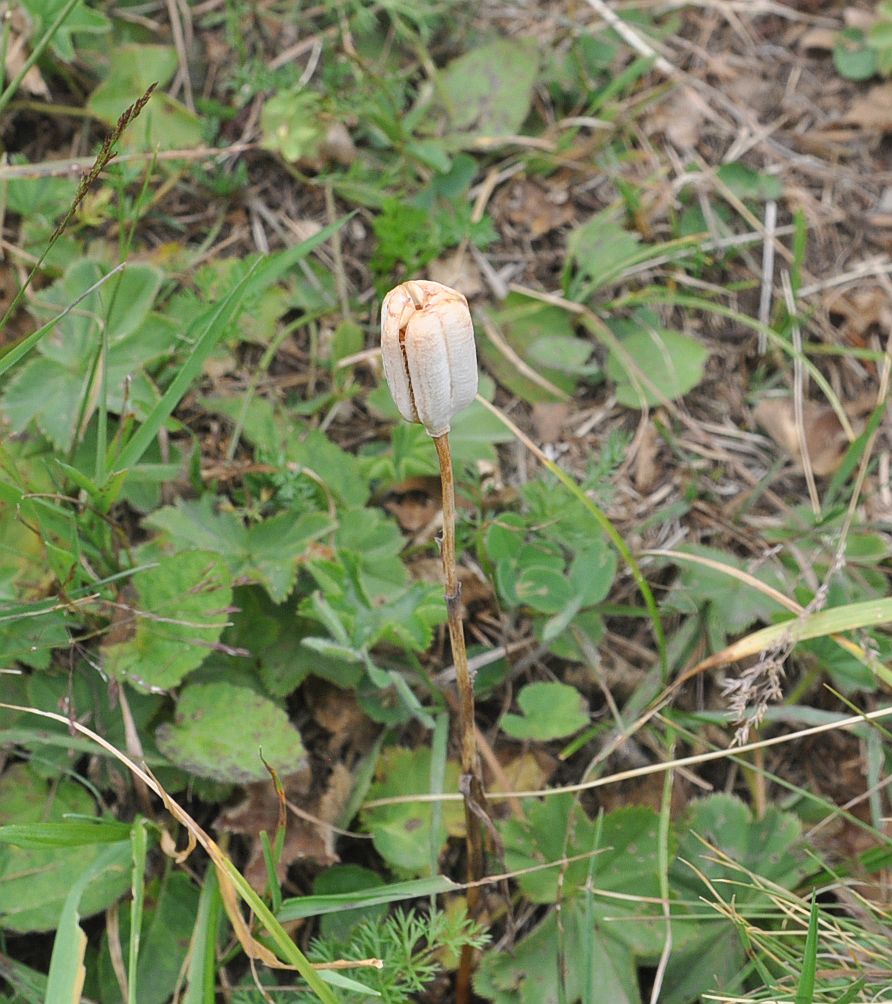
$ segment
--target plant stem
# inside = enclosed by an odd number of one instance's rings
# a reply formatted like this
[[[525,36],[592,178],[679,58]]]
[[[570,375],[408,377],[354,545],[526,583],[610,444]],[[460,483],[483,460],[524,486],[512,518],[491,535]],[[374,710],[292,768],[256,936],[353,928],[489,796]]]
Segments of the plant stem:
[[[441,474],[443,524],[442,555],[449,633],[453,660],[456,671],[459,706],[460,754],[462,775],[461,784],[465,813],[468,881],[467,902],[469,916],[474,920],[479,916],[480,900],[479,880],[484,877],[484,854],[483,821],[488,815],[476,742],[473,685],[469,667],[461,618],[460,585],[457,575],[455,539],[455,495],[452,458],[447,434],[434,438]],[[457,979],[456,1000],[469,1000],[472,953],[467,945],[463,951]]]

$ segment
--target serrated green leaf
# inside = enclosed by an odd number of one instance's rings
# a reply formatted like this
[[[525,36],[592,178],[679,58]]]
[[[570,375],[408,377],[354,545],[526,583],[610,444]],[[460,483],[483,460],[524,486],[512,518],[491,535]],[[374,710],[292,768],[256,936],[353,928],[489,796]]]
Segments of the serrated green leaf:
[[[495,1004],[559,1004],[563,1001],[587,1000],[600,1004],[640,1004],[636,962],[631,950],[611,937],[609,925],[592,925],[578,901],[562,907],[560,928],[554,910],[531,932],[517,941],[510,952],[487,952],[474,976],[474,990]]]
[[[116,679],[126,680],[138,689],[167,688],[174,686],[202,663],[227,624],[232,597],[229,571],[219,556],[206,551],[184,551],[174,556],[162,558],[155,566],[136,573],[130,581],[135,594],[132,601],[124,595],[119,618],[103,644],[105,670]]]
[[[559,795],[550,797],[528,809],[525,821],[509,820],[501,825],[507,869],[519,871],[537,865],[552,863],[558,866],[517,876],[517,881],[527,897],[534,903],[554,903],[559,896],[565,904],[572,898],[593,898],[586,906],[596,918],[611,917],[610,928],[612,938],[639,953],[659,953],[665,932],[660,909],[654,901],[659,899],[659,875],[658,816],[644,807],[623,808],[606,814],[599,820],[590,820],[571,795]],[[562,866],[565,857],[588,854],[581,859]],[[622,894],[624,898],[600,896],[600,892]]]
[[[280,707],[251,690],[224,683],[187,685],[180,694],[174,722],[160,726],[156,732],[158,747],[171,762],[193,774],[219,781],[243,784],[269,778],[263,759],[282,776],[296,772],[301,767],[305,755],[300,736]]]
[[[152,514],[144,520],[145,525],[164,532],[177,549],[199,548],[217,553],[224,559],[234,577],[261,583],[275,603],[282,603],[292,591],[299,566],[312,542],[325,535],[332,527],[331,518],[325,513],[306,513],[296,517],[285,512],[247,527],[232,513],[216,511],[213,496],[206,495],[197,501],[181,500]]]
[[[150,312],[161,286],[161,273],[151,265],[135,264],[111,279],[107,285],[82,298],[78,309],[65,315],[36,346],[38,354],[23,364],[9,382],[1,404],[14,429],[22,432],[32,420],[62,453],[70,450],[85,397],[89,401],[83,417],[88,419],[96,405],[100,391],[99,383],[89,383],[103,328],[108,339],[107,406],[113,411],[121,411],[125,401],[138,418],[143,416],[142,403],[153,394],[147,389],[144,369],[169,354],[180,329],[173,320]],[[68,268],[62,277],[37,296],[29,309],[39,321],[59,314],[103,276],[107,269],[96,261],[81,258]]]
[[[742,872],[716,859],[711,848],[716,848],[734,862],[755,872],[767,881],[791,888],[804,872],[803,861],[792,852],[802,830],[798,819],[791,813],[769,805],[761,819],[754,819],[750,810],[737,796],[718,794],[693,802],[689,807],[678,852],[679,859],[672,867],[674,884],[692,895],[713,898],[702,879],[682,861],[691,862],[701,874],[725,888],[721,879],[741,880]],[[745,882],[734,888],[733,894],[738,903],[752,903],[766,897],[757,887]]]

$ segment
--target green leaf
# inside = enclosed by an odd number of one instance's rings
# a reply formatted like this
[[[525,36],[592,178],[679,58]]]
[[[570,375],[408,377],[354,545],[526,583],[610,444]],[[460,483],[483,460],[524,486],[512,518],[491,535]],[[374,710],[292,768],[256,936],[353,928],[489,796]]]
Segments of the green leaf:
[[[283,513],[247,527],[232,513],[214,511],[214,497],[206,495],[196,501],[179,501],[152,514],[144,520],[145,525],[164,532],[177,551],[195,548],[216,552],[225,560],[234,578],[245,579],[262,584],[274,602],[281,603],[288,597],[295,583],[299,563],[304,559],[312,543],[332,529],[330,516],[322,513],[307,513],[297,517]]]
[[[131,825],[113,820],[96,819],[92,821],[77,821],[51,822],[31,824],[11,824],[0,827],[0,843],[29,848],[89,846],[104,843],[113,843],[130,839]]]
[[[571,231],[567,241],[567,260],[589,284],[587,288],[590,293],[606,285],[617,278],[628,267],[637,262],[641,252],[638,235],[622,227],[615,219],[613,210],[604,210]]]
[[[261,147],[279,153],[287,160],[292,162],[315,155],[321,142],[325,136],[325,129],[321,117],[321,98],[314,92],[298,87],[277,93],[266,100],[261,111]]]
[[[58,921],[47,981],[46,1002],[80,1001],[85,975],[84,960],[88,939],[79,924],[81,913],[86,911],[83,904],[91,884],[105,873],[118,870],[121,864],[121,851],[125,850],[129,859],[129,845],[123,844],[103,848],[95,859],[82,868],[76,879],[68,889],[62,911]]]
[[[504,39],[482,46],[452,60],[438,76],[438,96],[447,113],[450,128],[458,145],[469,145],[477,138],[497,138],[518,133],[529,111],[539,63],[538,46],[533,39]]]
[[[341,449],[319,430],[312,430],[299,440],[292,440],[287,447],[288,460],[311,471],[339,501],[351,508],[365,505],[369,495],[368,481],[361,475],[357,458]]]
[[[230,647],[244,650],[249,653],[250,672],[258,676],[266,692],[275,697],[284,697],[290,694],[312,673],[329,677],[344,665],[309,652],[303,643],[307,636],[318,631],[318,625],[306,619],[295,617],[293,609],[286,605],[276,605],[263,588],[243,586],[235,590],[234,605],[237,609],[232,626],[223,634],[223,643]]]
[[[718,177],[728,188],[732,193],[741,198],[747,198],[763,200],[776,200],[782,197],[783,191],[783,183],[778,177],[758,172],[739,162],[723,164],[716,172]]]
[[[636,321],[618,321],[612,326],[620,339],[620,347],[611,350],[606,367],[607,376],[616,383],[616,396],[619,403],[630,408],[659,405],[667,400],[676,400],[698,385],[703,377],[709,354],[708,350],[693,339],[677,331],[659,327],[655,317],[641,311]]]
[[[555,1004],[582,1000],[605,1004],[640,1004],[636,963],[633,954],[610,936],[610,925],[593,925],[576,902],[562,908],[560,928],[555,910],[531,932],[515,943],[510,952],[486,952],[474,977],[474,990],[480,995],[496,1004]]]
[[[161,286],[162,274],[150,265],[134,264],[110,280],[111,289],[105,287],[83,296],[106,272],[104,266],[89,259],[80,259],[67,269],[62,277],[37,296],[29,309],[39,321],[59,314],[72,302],[81,298],[79,309],[66,314],[37,345],[38,356],[24,363],[10,381],[1,404],[15,431],[23,431],[32,420],[62,452],[67,452],[73,441],[85,396],[88,402],[83,418],[88,419],[97,405],[100,383],[90,381],[99,346],[103,326],[108,340],[107,404],[112,411],[122,411],[126,397],[130,409],[140,418],[145,414],[140,406],[147,396],[143,370],[169,354],[180,330],[174,321],[150,312]]]
[[[511,819],[501,825],[507,870],[521,870],[548,863],[556,866],[518,875],[517,883],[533,903],[554,903],[559,898],[566,905],[571,899],[581,901],[594,920],[605,923],[612,939],[640,955],[657,955],[662,946],[666,928],[658,902],[660,898],[658,816],[642,806],[616,810],[592,821],[570,795],[558,795],[528,808],[526,821]],[[588,855],[564,865],[564,859],[578,855]]]
[[[263,759],[282,776],[297,772],[306,757],[300,736],[280,707],[251,690],[224,683],[187,685],[180,694],[174,722],[164,724],[156,730],[156,740],[161,751],[171,762],[193,774],[219,781],[243,784],[269,778]]]
[[[455,832],[463,823],[463,809],[459,803],[444,803],[436,823],[432,803],[410,802],[364,810],[362,814],[363,823],[371,835],[375,848],[397,874],[421,876],[430,873],[430,850],[432,846],[443,847],[448,831]],[[376,770],[376,780],[369,789],[368,800],[390,797],[426,793],[431,788],[431,753],[430,749],[411,750],[407,748],[393,747],[381,751]],[[444,791],[458,791],[458,765],[451,761],[447,763],[443,786]]]
[[[717,859],[711,848],[717,848],[733,862],[784,888],[792,888],[805,871],[802,860],[792,852],[802,830],[799,821],[793,814],[769,805],[762,819],[754,819],[748,807],[733,795],[717,794],[691,803],[682,829],[677,862],[672,865],[673,884],[693,899],[702,896],[710,900],[715,896],[696,872],[682,862],[690,862],[717,889],[727,891],[728,899],[733,895],[738,904],[766,901],[766,894],[750,883],[740,883],[742,871]],[[729,880],[735,882],[733,889],[726,884]]]
[[[285,923],[316,916],[401,902],[407,900],[439,895],[457,890],[457,884],[443,875],[383,885],[372,882],[367,886],[349,892],[316,894],[285,900],[277,916],[281,923]]]
[[[173,556],[161,558],[155,566],[138,572],[130,580],[135,594],[132,603],[128,594],[122,594],[119,616],[103,643],[105,671],[112,677],[130,682],[138,689],[167,688],[174,686],[202,663],[228,623],[228,612],[232,599],[229,570],[218,556],[204,551],[185,551]]]
[[[878,18],[868,30],[867,35],[867,40],[870,46],[877,50],[887,50],[892,49],[892,13],[887,9],[884,15],[879,8],[877,10]]]
[[[149,883],[140,934],[139,957],[135,975],[135,1000],[142,1004],[166,1004],[175,989],[187,954],[199,899],[199,890],[188,875],[175,872],[166,872],[163,878]],[[98,970],[102,1001],[110,1003],[120,1001],[120,988],[116,978],[106,935],[100,951]],[[125,944],[131,932],[128,913],[121,911],[119,939]]]
[[[808,929],[805,945],[803,950],[802,967],[795,997],[795,1004],[813,1004],[815,997],[815,987],[817,970],[819,907],[813,890],[811,900]]]
[[[514,583],[514,593],[519,603],[530,607],[539,612],[550,614],[558,613],[577,598],[573,585],[565,576],[563,568],[558,568],[532,564],[518,566]]]
[[[312,543],[329,532],[332,526],[330,517],[324,513],[305,513],[296,518],[290,513],[282,513],[249,527],[246,536],[246,557],[240,572],[264,585],[274,602],[282,603],[291,592],[296,581],[299,561],[303,560]]]
[[[80,901],[80,916],[89,916],[106,908],[129,887],[130,846],[126,838],[115,843],[71,846],[23,847],[0,843],[0,927],[18,932],[43,931],[56,927],[69,889],[95,864],[99,868]],[[17,763],[7,767],[0,779],[0,823],[33,828],[42,823],[62,824],[65,814],[93,815],[95,811],[93,800],[82,786],[63,778],[48,782],[42,779],[26,764]],[[100,858],[107,850],[111,856],[100,863]]]
[[[203,140],[200,119],[182,104],[161,91],[173,77],[179,62],[173,46],[126,44],[110,50],[108,72],[104,80],[92,93],[87,103],[88,111],[108,124],[114,125],[125,108],[144,94],[151,84],[157,82],[159,86],[136,121],[129,126],[121,140],[126,146],[141,149],[176,149],[197,146]]]
[[[671,608],[684,612],[700,612],[705,611],[721,628],[720,638],[744,631],[758,621],[770,622],[779,611],[778,603],[758,590],[743,583],[732,575],[699,563],[682,562],[678,579],[669,596],[668,604]],[[679,546],[678,552],[706,559],[735,571],[744,571],[744,563],[732,554],[715,548],[692,544]],[[789,588],[769,561],[751,574],[763,583],[783,592]]]
[[[374,902],[376,893],[380,895],[385,884],[383,879],[376,871],[354,864],[333,866],[317,875],[313,883],[313,894],[309,899],[314,900],[317,906],[324,904],[329,907],[341,897],[340,908],[324,914],[319,925],[320,937],[340,940],[349,944],[353,929],[365,919],[382,922],[389,912],[386,902]],[[371,894],[372,901],[359,908],[349,909],[345,907],[351,895],[357,898]],[[318,916],[320,911],[314,910],[309,916]],[[282,910],[276,915],[283,923]],[[306,905],[302,901],[298,901],[305,910]]]
[[[719,794],[692,802],[678,828],[680,839],[676,860],[670,864],[670,884],[678,897],[689,902],[733,901],[742,913],[770,907],[771,896],[747,878],[747,870],[759,875],[766,883],[792,890],[807,870],[793,852],[801,830],[797,817],[770,805],[762,819],[756,820],[745,804],[733,795]],[[681,919],[680,931],[685,931],[691,941],[674,952],[666,973],[666,1000],[671,1004],[684,1004],[710,990],[724,991],[739,972],[745,956],[735,924],[718,914],[699,921]]]
[[[862,30],[851,26],[840,32],[833,50],[833,62],[840,75],[854,81],[867,80],[877,72],[876,51],[869,46]]]
[[[588,703],[574,687],[557,682],[541,682],[529,684],[522,688],[517,697],[517,703],[524,715],[504,714],[500,724],[502,731],[514,738],[547,741],[572,735],[589,723]]]
[[[73,36],[77,34],[104,34],[110,30],[111,22],[103,13],[89,7],[84,3],[77,3],[53,36],[51,47],[58,57],[67,62],[74,62],[75,54]],[[32,19],[32,37],[37,39],[49,27],[65,6],[66,0],[20,0]]]
[[[455,466],[475,464],[480,461],[496,461],[495,445],[513,441],[513,435],[498,418],[476,400],[454,417],[449,437]]]
[[[527,376],[488,336],[484,325],[478,330],[478,350],[487,370],[501,385],[529,403],[561,401],[560,393],[571,394],[575,388],[581,371],[554,364],[558,360],[547,358],[548,346],[553,341],[564,347],[565,360],[568,356],[567,345],[578,344],[579,348],[571,348],[568,353],[576,360],[590,355],[592,348],[590,341],[574,336],[572,317],[565,311],[517,293],[511,292],[493,318],[493,322],[509,346],[529,367],[557,389],[558,394]]]

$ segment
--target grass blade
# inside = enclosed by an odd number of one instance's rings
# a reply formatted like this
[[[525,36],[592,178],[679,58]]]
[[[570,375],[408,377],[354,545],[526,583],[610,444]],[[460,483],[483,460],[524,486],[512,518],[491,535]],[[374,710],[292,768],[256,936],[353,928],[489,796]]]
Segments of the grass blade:
[[[81,898],[87,886],[94,877],[114,862],[119,856],[119,848],[113,845],[104,849],[83,873],[69,892],[62,910],[53,946],[47,982],[45,1004],[79,1004],[85,977],[84,957],[88,940],[80,926],[78,910]]]
[[[196,919],[191,941],[185,993],[181,1004],[215,1004],[216,942],[222,904],[216,872],[210,868],[205,877],[201,891]]]
[[[26,848],[54,848],[93,845],[101,843],[116,843],[129,838],[132,832],[131,825],[111,820],[98,820],[92,822],[86,821],[50,822],[38,824],[10,824],[0,828],[0,842]]]
[[[345,910],[399,902],[415,898],[433,896],[456,890],[458,885],[444,876],[407,881],[370,889],[336,894],[309,896],[286,900],[278,914],[278,920],[283,923],[314,916]]]
[[[134,825],[131,832],[132,876],[131,884],[132,896],[130,915],[131,919],[128,952],[128,1004],[138,1004],[137,989],[137,971],[143,916],[145,885],[145,873],[148,841],[146,829],[147,821],[141,818]]]
[[[813,891],[811,902],[808,930],[804,950],[802,968],[795,998],[795,1004],[812,1004],[814,997],[817,962],[818,927],[818,905]]]

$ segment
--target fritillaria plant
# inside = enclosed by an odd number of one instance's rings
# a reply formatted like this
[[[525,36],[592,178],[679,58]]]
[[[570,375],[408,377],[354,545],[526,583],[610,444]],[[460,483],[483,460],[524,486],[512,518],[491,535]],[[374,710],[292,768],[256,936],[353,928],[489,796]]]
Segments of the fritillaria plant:
[[[382,351],[385,376],[396,405],[405,420],[422,424],[434,441],[440,466],[443,520],[442,551],[449,633],[458,686],[462,778],[467,836],[469,880],[474,882],[483,877],[483,837],[481,818],[486,812],[475,732],[473,685],[469,669],[460,612],[460,584],[457,577],[455,543],[455,496],[452,460],[448,436],[454,415],[473,401],[477,393],[478,375],[473,325],[466,298],[460,292],[434,281],[412,280],[395,287],[385,296],[382,307]],[[472,885],[468,897],[469,912],[474,916],[478,890]]]

